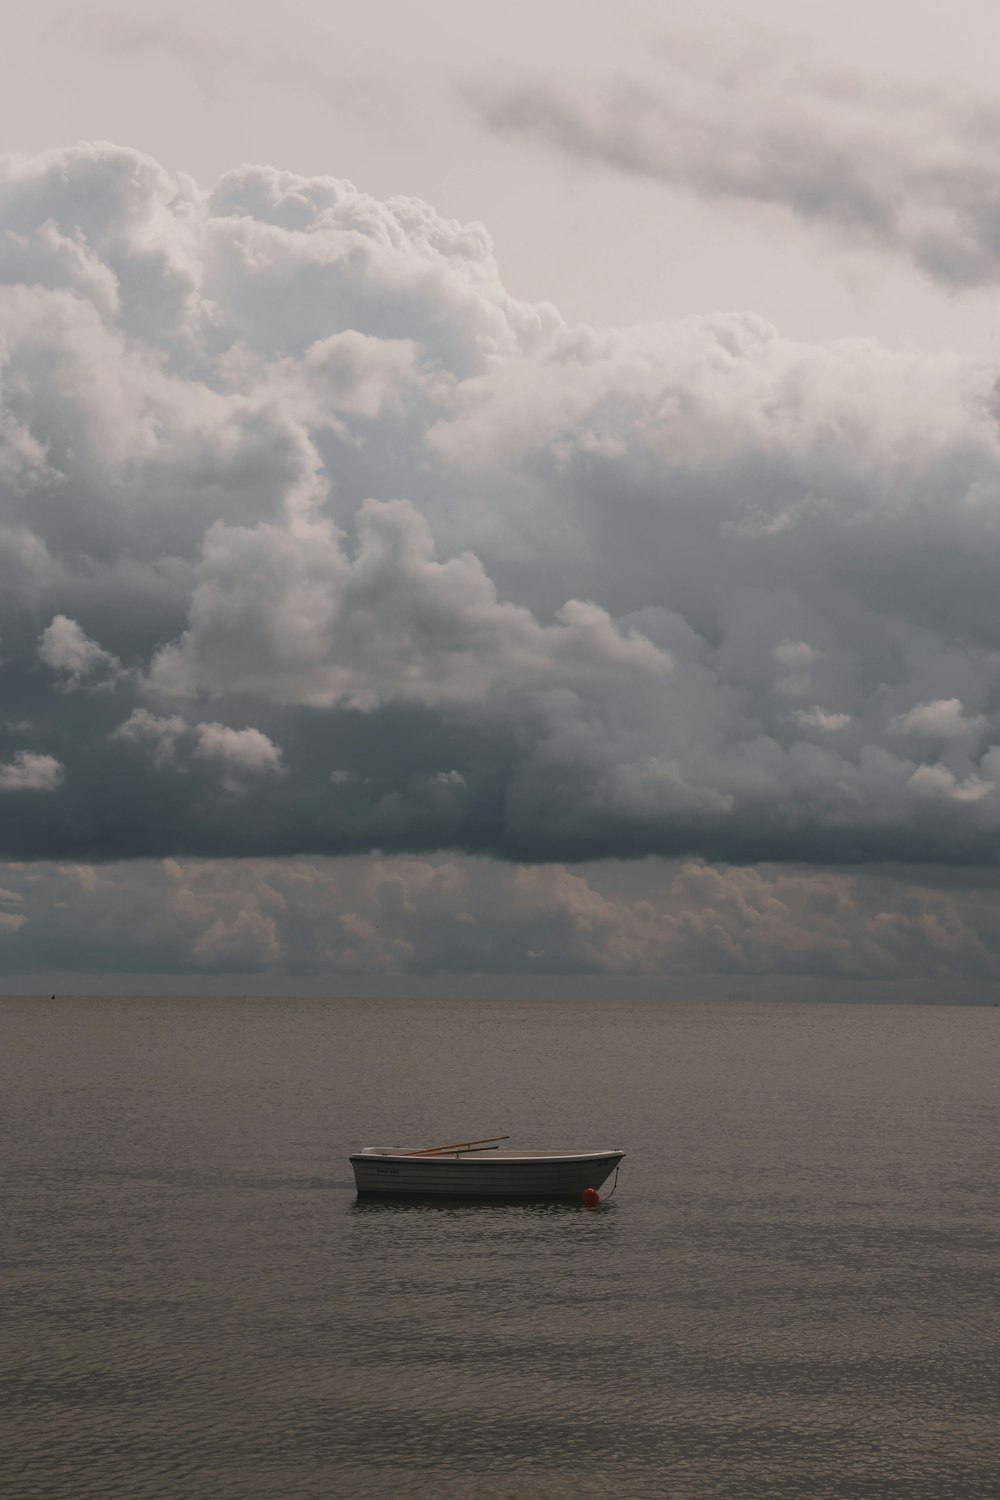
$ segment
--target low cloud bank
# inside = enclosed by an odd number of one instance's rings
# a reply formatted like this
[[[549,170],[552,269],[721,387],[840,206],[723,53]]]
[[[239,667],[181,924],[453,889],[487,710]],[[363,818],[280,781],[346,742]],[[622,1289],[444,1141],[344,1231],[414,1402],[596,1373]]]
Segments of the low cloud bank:
[[[901,998],[931,982],[939,998],[971,985],[994,995],[1000,975],[1000,944],[995,921],[996,892],[898,871],[892,879],[868,873],[710,867],[699,861],[529,867],[451,856],[347,859],[131,862],[125,865],[8,865],[0,868],[0,956],[3,974],[25,976],[64,971],[86,989],[86,973],[156,973],[181,980],[242,974],[274,990],[310,980],[349,991],[351,982],[435,979],[438,994],[448,976],[481,976],[480,991],[503,990],[502,979],[517,981],[527,993],[557,986],[562,977],[609,981],[612,975],[651,983],[647,993],[682,997],[713,975],[730,997],[752,980],[805,983],[801,995],[815,996],[821,980],[849,995],[867,984]]]

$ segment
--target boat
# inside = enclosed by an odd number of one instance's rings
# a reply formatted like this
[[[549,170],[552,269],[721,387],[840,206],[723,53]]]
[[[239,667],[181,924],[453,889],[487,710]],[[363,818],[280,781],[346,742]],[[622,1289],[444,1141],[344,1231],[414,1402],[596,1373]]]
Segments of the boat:
[[[494,1198],[546,1198],[581,1197],[588,1189],[596,1191],[616,1171],[626,1152],[618,1149],[576,1152],[500,1151],[499,1142],[510,1139],[503,1136],[430,1148],[368,1147],[350,1156],[358,1195],[378,1194]]]

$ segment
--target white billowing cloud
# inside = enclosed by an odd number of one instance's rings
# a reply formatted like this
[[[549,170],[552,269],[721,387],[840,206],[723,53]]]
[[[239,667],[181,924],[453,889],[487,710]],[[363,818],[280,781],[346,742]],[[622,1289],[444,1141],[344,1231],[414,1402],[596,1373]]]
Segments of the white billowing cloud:
[[[65,777],[65,767],[51,755],[20,750],[10,762],[0,764],[0,792],[50,792],[56,790],[62,783]]]
[[[410,503],[365,501],[357,515],[358,549],[353,563],[345,557],[333,529],[327,524],[295,529],[213,527],[208,534],[191,604],[189,628],[178,645],[167,646],[157,657],[149,680],[154,690],[175,695],[244,691],[279,702],[328,707],[340,702],[366,709],[398,698],[429,704],[483,700],[497,687],[613,670],[655,679],[671,671],[671,657],[635,632],[623,633],[599,606],[574,600],[559,608],[555,625],[542,627],[525,608],[501,601],[478,558],[470,552],[438,563],[428,526]]]
[[[105,685],[117,675],[120,669],[118,660],[87,635],[76,621],[58,613],[38,639],[38,656],[45,665],[62,674],[65,685],[69,688],[80,687],[86,678]]]
[[[544,337],[560,321],[552,308],[516,302],[502,287],[488,234],[482,227],[445,220],[418,199],[398,197],[384,204],[333,178],[307,179],[264,167],[244,167],[222,177],[205,206],[210,214],[205,248],[206,290],[225,309],[233,329],[254,350],[273,352],[301,351],[345,328],[382,338],[417,340],[424,350],[463,374],[479,367],[485,357],[511,353]],[[267,294],[277,284],[287,295],[276,301]]]
[[[241,167],[207,190],[132,151],[92,146],[5,160],[0,173],[0,615],[8,723],[50,724],[75,815],[58,827],[14,810],[3,832],[17,857],[114,858],[162,852],[472,848],[543,861],[657,853],[747,859],[992,861],[999,818],[1000,636],[995,607],[1000,450],[992,371],[954,356],[894,353],[865,340],[795,344],[753,313],[718,314],[620,331],[568,326],[551,306],[522,303],[505,292],[485,229],[448,221],[415,199],[380,202],[340,180]],[[119,818],[125,779],[144,817]],[[9,728],[0,759],[13,768],[20,742]],[[226,792],[253,782],[254,809]]]
[[[808,710],[795,710],[794,715],[800,726],[804,728],[814,728],[826,732],[836,732],[845,728],[853,721],[850,714],[827,711],[817,706]]]
[[[776,682],[776,691],[789,698],[802,697],[810,692],[812,685],[812,675],[807,669],[820,655],[807,642],[786,640],[773,647],[771,655],[779,665],[788,669]]]
[[[225,770],[225,785],[239,786],[241,777],[276,776],[284,772],[281,749],[264,732],[252,727],[235,729],[214,720],[190,724],[180,715],[158,715],[141,706],[112,731],[108,738],[134,743],[146,748],[156,770],[190,771],[193,758],[213,763]]]
[[[575,89],[530,76],[513,83],[482,80],[466,90],[467,104],[489,131],[534,142],[579,160],[723,201],[777,206],[855,246],[870,246],[904,256],[946,287],[995,283],[1000,276],[1000,236],[994,158],[1000,135],[1000,113],[993,99],[947,88],[912,84],[814,61],[771,34],[733,45],[674,36],[658,56],[656,80],[617,78]]]
[[[985,729],[988,721],[981,715],[971,716],[964,715],[962,702],[956,698],[947,698],[919,704],[903,714],[895,716],[890,723],[892,728],[927,737],[951,740]]]
[[[800,668],[808,666],[816,660],[819,654],[815,649],[806,642],[786,640],[774,647],[771,654],[780,665],[787,668]]]
[[[281,749],[266,735],[257,729],[250,727],[236,730],[215,721],[197,725],[197,754],[206,759],[222,762],[229,770],[255,775],[280,774],[282,767]]]
[[[111,732],[111,737],[148,746],[155,765],[160,768],[173,765],[176,760],[178,742],[188,730],[187,722],[178,715],[162,716],[156,715],[146,708],[136,708],[127,719]]]
[[[344,432],[344,417],[376,418],[388,408],[399,408],[408,388],[422,385],[418,362],[418,345],[411,339],[377,338],[349,329],[312,343],[301,357],[276,361],[270,368],[262,362],[257,369],[268,390],[281,393],[286,405],[317,427],[332,426]]]
[[[976,803],[989,796],[995,789],[995,783],[980,778],[977,774],[971,772],[961,781],[948,767],[941,764],[921,764],[910,777],[910,785],[921,794],[930,797],[942,798],[961,803]]]

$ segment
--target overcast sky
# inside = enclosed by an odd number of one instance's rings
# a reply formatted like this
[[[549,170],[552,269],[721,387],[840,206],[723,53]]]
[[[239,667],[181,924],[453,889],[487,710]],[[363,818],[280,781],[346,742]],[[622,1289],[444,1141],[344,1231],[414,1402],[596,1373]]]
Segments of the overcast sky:
[[[4,987],[282,988],[720,994],[773,984],[806,996],[992,999],[1000,976],[996,894],[1000,846],[1000,178],[1000,97],[991,78],[997,23],[985,5],[854,5],[821,16],[772,0],[717,11],[709,29],[688,6],[654,4],[260,4],[36,5],[9,23],[0,77],[0,675],[0,950]]]

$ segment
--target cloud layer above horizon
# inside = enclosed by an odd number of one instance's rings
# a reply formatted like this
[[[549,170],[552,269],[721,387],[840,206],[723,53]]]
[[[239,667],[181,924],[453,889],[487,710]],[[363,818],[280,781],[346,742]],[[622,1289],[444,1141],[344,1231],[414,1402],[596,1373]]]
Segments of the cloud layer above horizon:
[[[734,998],[747,980],[807,998],[889,994],[894,998],[977,999],[993,996],[1000,976],[1000,936],[995,919],[996,880],[973,887],[943,871],[905,881],[872,872],[710,866],[699,860],[523,866],[453,855],[374,857],[136,861],[104,865],[0,864],[0,989],[34,989],[41,974],[55,988],[66,989],[66,975],[132,975],[222,982],[227,989],[273,992],[301,985],[321,993],[391,990],[394,975],[415,982],[448,976],[467,993],[475,976],[479,993],[580,995],[616,975],[614,993],[682,1000],[703,993]]]
[[[567,324],[552,305],[522,303],[505,293],[486,230],[445,220],[417,199],[375,200],[342,181],[244,166],[206,190],[131,150],[98,144],[0,164],[0,665],[5,694],[0,749],[0,856],[20,860],[462,851],[527,862],[689,855],[728,861],[996,863],[1000,822],[1000,619],[994,602],[1000,547],[1000,454],[994,372],[954,356],[891,352],[869,341],[797,345],[751,314],[713,314],[666,326],[603,330]]]

